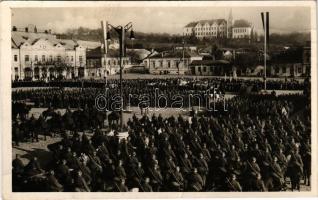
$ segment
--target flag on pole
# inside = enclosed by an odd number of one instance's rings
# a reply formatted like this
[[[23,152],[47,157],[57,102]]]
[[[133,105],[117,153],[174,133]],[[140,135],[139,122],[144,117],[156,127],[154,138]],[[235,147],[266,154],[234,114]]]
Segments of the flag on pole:
[[[269,43],[269,12],[266,12],[264,17],[264,13],[262,11],[261,15],[262,21],[264,32],[264,37],[266,37],[266,42],[268,46]]]
[[[269,12],[266,12],[264,17],[264,13],[262,12],[261,11],[262,25],[263,23],[264,35],[264,88],[266,92],[266,76],[267,72],[266,65],[266,60],[268,59],[267,55],[267,51],[269,43]]]

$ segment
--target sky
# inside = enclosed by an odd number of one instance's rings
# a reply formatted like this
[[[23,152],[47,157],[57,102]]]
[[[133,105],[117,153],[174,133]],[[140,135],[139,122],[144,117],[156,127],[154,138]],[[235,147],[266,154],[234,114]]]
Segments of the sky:
[[[82,8],[16,8],[12,9],[12,25],[21,28],[25,27],[29,24],[35,24],[37,28],[42,30],[49,29],[56,33],[62,33],[71,28],[79,28],[80,26],[90,28],[100,28],[101,24],[100,20],[106,20],[113,25],[124,25],[129,22],[133,22],[133,29],[138,32],[155,33],[159,33],[182,34],[182,28],[189,22],[206,19],[212,19],[221,18],[228,19],[230,9],[232,9],[233,20],[238,19],[246,19],[254,25],[256,31],[262,33],[262,24],[260,12],[267,11],[270,12],[270,32],[282,33],[295,32],[310,32],[310,7],[266,7],[265,11],[263,7],[171,7],[120,7]]]

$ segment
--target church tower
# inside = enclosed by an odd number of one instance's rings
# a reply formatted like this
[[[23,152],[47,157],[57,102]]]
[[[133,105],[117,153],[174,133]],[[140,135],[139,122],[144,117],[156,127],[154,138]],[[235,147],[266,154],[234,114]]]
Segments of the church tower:
[[[230,9],[229,15],[227,23],[227,38],[232,38],[232,24],[233,26],[232,22],[233,24],[232,9]]]

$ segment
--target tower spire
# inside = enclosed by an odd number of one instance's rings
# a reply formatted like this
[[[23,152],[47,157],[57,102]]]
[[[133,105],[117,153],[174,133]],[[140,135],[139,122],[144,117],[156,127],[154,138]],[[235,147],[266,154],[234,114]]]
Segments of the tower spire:
[[[229,15],[227,23],[227,38],[232,38],[232,23],[233,19],[232,12],[232,8],[230,8]]]

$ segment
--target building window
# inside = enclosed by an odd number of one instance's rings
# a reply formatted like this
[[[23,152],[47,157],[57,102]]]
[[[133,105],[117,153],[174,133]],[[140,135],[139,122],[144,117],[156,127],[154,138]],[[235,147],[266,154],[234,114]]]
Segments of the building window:
[[[42,55],[42,62],[45,62],[45,55]]]
[[[206,72],[207,68],[205,67],[203,67],[203,72]]]
[[[152,63],[153,68],[155,68],[156,67],[155,62],[154,60]]]
[[[15,70],[15,80],[18,80],[19,79],[18,68],[16,66],[14,72]]]
[[[275,69],[275,73],[278,74],[279,72],[279,67],[276,67]]]
[[[168,68],[171,68],[171,64],[170,61],[167,61],[167,64]]]
[[[111,61],[109,59],[108,61],[108,65],[111,65]]]
[[[71,57],[71,61],[74,61],[74,59],[72,55]]]
[[[57,61],[60,62],[61,60],[61,56],[59,56],[61,55],[57,56]]]
[[[179,65],[179,61],[177,59],[175,62],[175,65],[178,69]]]
[[[51,54],[49,58],[52,63],[53,60],[53,56]]]
[[[25,62],[29,62],[29,55],[25,55]]]
[[[38,57],[39,56],[35,55],[35,59],[33,60],[38,61]]]
[[[282,73],[286,73],[286,66],[283,66],[282,71]]]
[[[161,69],[163,66],[163,61],[162,60],[160,61],[159,62]]]
[[[18,56],[16,55],[14,55],[14,61],[17,62],[18,60]]]
[[[303,73],[302,67],[298,67],[298,73],[301,74]]]
[[[81,56],[79,56],[79,61],[80,63],[83,62],[83,57]]]

